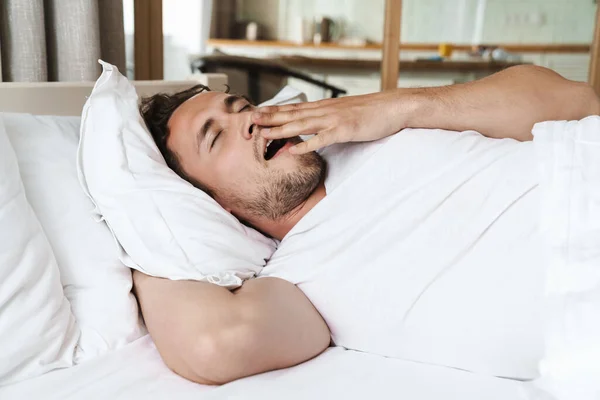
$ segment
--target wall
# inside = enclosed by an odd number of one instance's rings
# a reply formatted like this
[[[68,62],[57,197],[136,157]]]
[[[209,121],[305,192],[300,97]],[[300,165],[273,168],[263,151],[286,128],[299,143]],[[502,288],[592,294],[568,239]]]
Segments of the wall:
[[[280,24],[280,28],[283,38],[286,38],[286,27],[291,26],[295,18],[301,17],[307,20],[313,20],[315,16],[320,15],[332,18],[342,24],[344,31],[348,36],[359,37],[363,37],[377,41],[381,41],[382,37],[384,10],[384,0],[372,0],[368,1],[354,0],[280,0],[284,20]]]
[[[591,43],[595,21],[596,5],[593,0],[403,0],[401,35],[402,42],[424,43],[435,43],[446,42],[466,44],[493,43],[533,43],[546,44]],[[347,36],[364,38],[376,42],[382,42],[385,1],[381,0],[362,1],[358,0],[281,0],[280,7],[285,10],[281,24],[282,38],[287,39],[285,27],[290,26],[292,20],[300,16],[311,19],[320,14],[342,21]],[[546,66],[571,79],[583,81],[588,80],[589,54],[527,54],[523,56],[525,61]],[[412,58],[426,54],[417,55],[403,52],[401,58]]]
[[[593,32],[596,6],[593,0],[403,0],[403,20],[401,36],[403,42],[438,43],[442,41],[458,43],[486,42],[525,43],[586,43],[591,42]],[[320,14],[340,19],[344,22],[351,35],[362,36],[377,42],[382,41],[384,6],[384,0],[280,0],[282,7],[287,9],[285,25],[289,25],[294,17],[299,16],[310,18]],[[483,20],[483,29],[478,33],[476,28],[477,10],[481,3],[484,7]]]
[[[238,0],[238,12],[236,19],[240,21],[254,21],[258,23],[263,31],[260,33],[262,38],[269,39],[276,39],[279,34],[278,30],[280,18],[280,5],[285,2],[278,0]]]
[[[596,6],[593,0],[403,0],[403,20],[401,37],[403,42],[433,43],[446,42],[463,43],[492,42],[517,43],[590,43],[594,27]],[[384,9],[384,0],[238,0],[239,8],[237,18],[257,21],[262,24],[268,38],[289,39],[290,32],[300,16],[310,21],[317,15],[329,16],[342,22],[347,36],[364,37],[377,42],[382,40]],[[164,0],[163,5],[165,40],[165,79],[185,79],[189,74],[189,54],[204,54],[204,38],[209,30],[206,22],[212,1],[208,0]],[[586,80],[589,55],[557,56],[531,56],[527,60],[553,68],[571,79]],[[128,76],[133,72],[133,0],[124,0]],[[476,21],[480,4],[484,4],[482,29],[478,31]]]

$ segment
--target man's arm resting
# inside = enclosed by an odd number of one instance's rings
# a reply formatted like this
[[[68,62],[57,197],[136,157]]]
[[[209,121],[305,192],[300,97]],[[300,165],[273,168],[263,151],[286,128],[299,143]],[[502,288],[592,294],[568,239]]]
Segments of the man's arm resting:
[[[260,126],[260,134],[267,139],[276,139],[315,134],[312,138],[289,149],[290,153],[306,153],[335,143],[373,141],[394,134],[405,128],[438,128],[457,131],[475,130],[486,136],[494,138],[512,138],[518,140],[530,140],[532,128],[535,123],[552,120],[578,120],[590,115],[600,115],[600,101],[592,88],[586,83],[571,81],[546,68],[530,65],[523,65],[510,68],[485,78],[473,82],[442,87],[422,88],[402,88],[376,93],[280,106],[261,107],[253,116],[253,121]]]
[[[405,126],[416,128],[441,128],[458,131],[475,130],[488,137],[499,138],[509,137],[519,140],[531,140],[532,136],[531,131],[534,123],[551,120],[578,120],[590,115],[600,115],[600,102],[593,89],[586,83],[570,81],[551,70],[539,66],[525,65],[510,68],[485,78],[472,82],[444,87],[416,89],[397,89],[398,94],[395,101],[396,114],[406,117]],[[407,101],[413,104],[408,109],[413,111],[407,113]]]
[[[293,366],[316,356],[326,349],[330,342],[330,333],[323,319],[303,293],[293,284],[277,278],[265,278],[250,280],[234,292],[210,283],[191,281],[174,281],[151,277],[135,271],[134,276],[135,289],[148,330],[167,366],[180,375],[195,382],[206,384],[220,384],[244,377],[272,370]]]

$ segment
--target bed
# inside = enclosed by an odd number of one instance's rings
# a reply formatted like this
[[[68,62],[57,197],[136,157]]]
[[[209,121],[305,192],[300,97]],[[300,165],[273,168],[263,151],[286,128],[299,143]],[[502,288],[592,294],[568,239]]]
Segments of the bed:
[[[301,365],[286,370],[276,371],[236,381],[220,387],[211,387],[194,384],[179,377],[167,369],[162,362],[150,338],[146,336],[119,351],[79,366],[50,373],[30,381],[0,389],[0,396],[4,399],[59,399],[64,400],[87,399],[113,399],[146,400],[172,398],[184,399],[305,399],[334,398],[339,399],[390,398],[420,400],[455,399],[468,400],[500,400],[525,399],[524,384],[520,382],[477,375],[454,369],[432,366],[385,358],[338,348],[331,348],[318,357]]]
[[[147,400],[167,398],[188,399],[224,399],[237,398],[276,399],[337,398],[352,399],[375,398],[398,398],[416,400],[450,399],[473,400],[506,400],[531,398],[528,382],[499,378],[452,368],[383,357],[349,350],[342,347],[333,347],[314,359],[295,367],[243,379],[218,387],[198,385],[181,378],[169,370],[162,361],[150,337],[146,335],[121,348],[69,368],[55,370],[38,377],[0,388],[0,399],[142,399]],[[25,113],[49,115],[76,116],[80,114],[86,96],[92,89],[92,83],[0,83],[0,112]],[[136,82],[138,93],[145,95],[158,91],[172,91],[190,86],[198,82],[216,88],[226,83],[226,77],[218,74],[197,75],[197,81],[171,82]]]

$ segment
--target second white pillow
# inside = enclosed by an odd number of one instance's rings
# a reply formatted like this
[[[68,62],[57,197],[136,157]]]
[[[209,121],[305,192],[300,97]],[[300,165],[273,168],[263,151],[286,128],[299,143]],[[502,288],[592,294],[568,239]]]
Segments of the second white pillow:
[[[69,300],[81,331],[76,361],[82,362],[130,343],[146,333],[139,316],[137,303],[131,291],[132,285],[131,270],[118,260],[119,251],[106,224],[94,220],[90,212],[93,208],[93,204],[80,189],[75,162],[79,137],[80,117],[37,116],[26,114],[3,114],[7,133],[17,156],[20,171],[27,197],[45,232],[56,256],[66,296]]]
[[[54,369],[72,366],[79,333],[68,301],[63,294],[58,267],[50,246],[38,221],[25,196],[15,155],[4,129],[4,125],[0,115],[0,386],[35,377]]]

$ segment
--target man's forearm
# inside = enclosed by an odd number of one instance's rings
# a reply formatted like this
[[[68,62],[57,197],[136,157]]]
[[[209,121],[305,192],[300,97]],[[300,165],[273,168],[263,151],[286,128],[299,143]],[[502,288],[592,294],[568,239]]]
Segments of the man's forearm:
[[[399,114],[406,116],[405,126],[417,128],[439,128],[458,131],[475,130],[488,137],[499,138],[509,137],[519,140],[531,140],[531,128],[535,123],[548,120],[573,120],[600,113],[600,103],[593,91],[587,84],[567,80],[556,73],[545,68],[533,66],[514,67],[477,81],[445,87],[414,89],[398,89],[399,93],[396,104]]]

